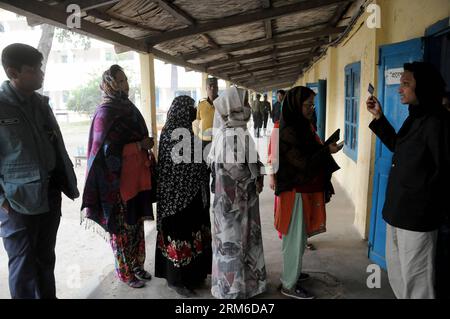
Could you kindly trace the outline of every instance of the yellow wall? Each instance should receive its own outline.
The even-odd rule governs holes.
[[[358,150],[358,158],[356,163],[342,152],[334,157],[342,169],[334,175],[353,201],[355,208],[355,227],[363,238],[367,238],[370,226],[370,217],[373,171],[375,151],[375,138],[368,127],[373,117],[366,110],[365,101],[368,97],[367,88],[369,83],[377,84],[377,69],[378,49],[379,45],[399,42],[423,36],[426,28],[450,15],[450,0],[380,0],[376,2],[381,6],[381,18],[382,24],[380,29],[369,29],[365,22],[369,15],[365,14],[358,20],[351,32],[336,48],[329,48],[326,55],[318,61],[297,81],[297,85],[316,82],[320,79],[327,79],[327,109],[326,136],[331,135],[337,128],[341,128],[343,139],[345,109],[344,92],[345,66],[355,62],[361,62],[361,89],[359,115]]]
[[[424,30],[431,25],[441,20],[450,16],[450,0],[378,0],[377,3],[381,6],[381,10],[382,25],[379,31],[379,36],[380,44],[385,44],[401,42],[415,38],[424,36]]]

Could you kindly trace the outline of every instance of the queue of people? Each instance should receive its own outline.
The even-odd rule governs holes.
[[[296,299],[311,299],[316,297],[302,285],[311,276],[303,271],[303,257],[308,238],[326,232],[326,204],[331,201],[334,191],[331,181],[333,173],[340,169],[333,156],[344,147],[335,140],[322,141],[317,134],[314,120],[315,110],[313,90],[300,86],[278,93],[278,102],[271,108],[266,95],[261,103],[259,94],[250,106],[248,91],[231,86],[218,97],[217,78],[207,78],[208,97],[196,109],[194,100],[188,96],[175,97],[163,128],[156,158],[152,150],[155,146],[141,113],[128,97],[129,88],[126,74],[120,66],[114,64],[102,74],[102,100],[92,120],[88,143],[88,157],[82,201],[82,216],[87,225],[97,228],[110,238],[117,278],[131,288],[143,288],[153,277],[146,267],[144,220],[156,220],[155,267],[153,276],[167,280],[167,286],[183,297],[196,297],[196,289],[205,286],[207,277],[211,274],[211,295],[220,299],[237,299],[252,298],[265,292],[268,286],[262,236],[259,197],[264,185],[264,165],[260,162],[254,141],[248,130],[248,121],[253,117],[256,138],[265,135],[269,114],[274,123],[269,149],[269,186],[274,192],[274,225],[282,241],[281,294]],[[79,196],[75,174],[58,125],[46,98],[36,92],[43,84],[42,53],[25,44],[12,44],[2,51],[2,64],[9,79],[0,87],[0,171],[0,234],[9,257],[9,284],[12,298],[56,298],[54,271],[56,238],[61,214],[61,192],[73,200]],[[435,276],[449,278],[443,267],[448,264],[448,224],[450,205],[444,200],[449,178],[450,144],[448,98],[442,78],[430,64],[416,62],[405,65],[399,92],[402,103],[409,106],[409,116],[397,134],[384,116],[380,101],[372,95],[367,101],[367,109],[375,117],[369,127],[394,154],[383,213],[387,226],[387,260],[389,280],[397,298],[434,298],[444,296],[436,286]],[[211,192],[214,196],[211,208]]]

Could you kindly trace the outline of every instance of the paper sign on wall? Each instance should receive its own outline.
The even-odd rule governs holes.
[[[404,71],[404,69],[402,68],[396,68],[394,69],[389,69],[385,71],[385,77],[386,85],[399,85],[400,83],[400,79]]]

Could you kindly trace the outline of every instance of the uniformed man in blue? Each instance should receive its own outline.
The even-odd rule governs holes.
[[[33,47],[23,44],[11,44],[3,50],[1,58],[5,72],[9,79],[0,86],[0,234],[9,258],[9,284],[11,297],[32,299],[39,298],[51,299],[56,298],[54,270],[55,264],[55,242],[61,214],[61,192],[65,193],[69,198],[74,199],[79,196],[73,165],[67,153],[59,127],[48,102],[48,98],[35,92],[42,87],[44,75],[41,69],[43,57],[41,53]]]

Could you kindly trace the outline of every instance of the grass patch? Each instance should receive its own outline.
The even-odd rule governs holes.
[[[64,136],[65,135],[88,134],[90,129],[91,121],[87,120],[88,121],[82,121],[78,122],[68,123],[62,122],[64,123],[59,123],[59,125]]]

